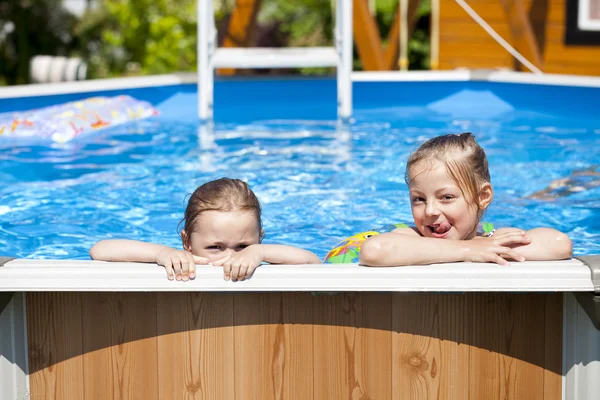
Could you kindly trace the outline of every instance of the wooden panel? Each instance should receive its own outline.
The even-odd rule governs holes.
[[[490,55],[489,57],[483,58],[476,56],[472,56],[466,57],[458,56],[452,57],[448,55],[445,59],[445,64],[450,68],[510,68],[511,64],[511,58],[500,54],[496,55]]]
[[[225,400],[234,398],[234,373],[233,322],[233,293],[157,293],[158,371],[158,386],[159,398],[164,400],[175,399],[221,399]]]
[[[501,47],[482,27],[472,21],[460,20],[462,21],[444,21],[440,26],[440,38],[444,44],[446,40],[479,42],[483,42]],[[504,25],[499,25],[495,30],[498,34],[505,38],[510,36],[510,30],[508,26]]]
[[[575,47],[576,46],[566,48],[562,45],[554,43],[548,43],[546,46],[546,60],[551,61],[567,61],[579,63],[589,63],[596,66],[600,69],[600,47],[596,49],[590,49],[583,46]]]
[[[561,354],[554,349],[562,348],[562,327],[563,293],[554,293],[545,296],[545,323],[544,330],[545,340],[544,347],[545,351],[544,372],[544,400],[562,400],[561,392],[562,386],[562,359]]]
[[[354,38],[357,50],[362,62],[363,70],[367,71],[382,70],[391,70],[398,69],[399,39],[399,33],[401,24],[399,11],[397,9],[393,12],[395,16],[387,38],[387,45],[384,50],[379,30],[375,18],[370,12],[367,0],[354,0],[353,5],[353,16]],[[415,18],[418,7],[418,1],[412,1],[408,3],[407,15],[408,26],[407,28],[408,36],[410,39],[416,23]]]
[[[561,294],[509,294],[341,293],[336,295],[301,293],[179,293],[163,294],[141,293],[59,294],[28,294],[28,314],[32,398],[67,399],[213,399],[288,399],[386,398],[405,399],[539,399],[558,400],[561,395],[561,341],[562,311]]]
[[[354,41],[356,45],[357,51],[362,62],[363,70],[370,71],[384,70],[384,54],[382,48],[380,33],[374,18],[370,13],[367,0],[353,0],[353,31]]]
[[[565,65],[557,64],[552,64],[548,63],[545,68],[545,72],[547,73],[566,74],[587,75],[591,76],[600,75],[600,72],[596,66],[585,67],[579,66],[574,66],[570,64]]]
[[[491,53],[501,52],[507,57],[511,57],[493,38],[485,33],[481,27],[474,23],[465,22],[447,23],[440,35],[443,46],[440,50],[440,54],[451,54],[455,56],[474,56],[487,55]],[[600,47],[596,48],[587,46],[564,46],[564,26],[547,26],[546,31],[546,39],[543,50],[545,63],[560,60],[568,61],[576,67],[575,62],[588,62],[600,67]],[[506,38],[510,37],[510,31],[506,25],[497,31],[502,36]]]
[[[441,30],[440,35],[448,39],[461,40],[480,42],[484,40],[489,43],[497,43],[490,35],[486,33],[484,29],[472,20],[467,19],[463,20],[443,21],[440,27]],[[564,43],[564,33],[565,29],[562,24],[549,24],[546,25],[546,40],[552,40],[558,43]],[[511,35],[508,25],[504,24],[497,24],[492,27],[498,34],[504,38],[509,39]],[[593,51],[596,50],[592,47],[579,46]]]
[[[539,69],[543,69],[543,63],[537,38],[536,37],[529,17],[526,13],[525,7],[522,0],[503,0],[508,21],[508,24],[511,29],[511,42],[515,49],[526,59],[532,64]],[[519,62],[515,62],[515,68],[522,71],[528,70],[527,67]]]
[[[441,0],[440,21],[440,69],[452,69],[457,67],[476,68],[514,67],[515,63],[510,55],[498,44],[453,0]],[[524,2],[527,17],[531,22],[542,57],[543,71],[549,73],[562,73],[592,75],[600,75],[600,46],[568,46],[564,44],[565,28],[565,0],[529,0]],[[469,0],[469,4],[480,16],[486,20],[498,34],[514,46],[519,47],[510,28],[501,0]],[[506,58],[498,58],[501,52]]]
[[[313,399],[313,334],[312,327],[313,319],[310,293],[251,293],[236,295],[234,299],[235,373],[236,399]]]
[[[538,399],[543,392],[544,382],[544,345],[533,346],[531,340],[543,340],[545,333],[544,317],[545,299],[543,295],[513,294],[475,294],[473,298],[473,322],[471,343],[477,348],[471,348],[469,369],[471,377],[470,398],[501,399]]]
[[[417,294],[394,293],[392,310],[393,320],[393,341],[392,346],[393,362],[392,366],[393,376],[393,399],[468,399],[468,390],[470,386],[468,369],[469,365],[470,338],[469,329],[471,325],[470,314],[470,304],[466,295],[454,295],[432,294],[425,296]]]
[[[498,22],[505,23],[506,19],[506,16],[504,8],[500,0],[485,1],[485,0],[470,0],[466,2],[488,23]],[[467,19],[471,19],[465,10],[457,3],[453,0],[440,0],[440,20]]]
[[[501,0],[493,0],[489,1],[483,0],[470,0],[466,2],[487,22],[492,23],[497,22],[506,23],[506,16]],[[560,22],[564,21],[565,6],[562,0],[529,0],[524,2],[527,10],[531,10],[532,4],[546,3],[548,7],[546,20],[550,22]],[[446,20],[452,20],[465,19],[472,20],[463,8],[454,0],[440,0],[440,19]]]
[[[35,311],[27,313],[29,362],[30,376],[30,391],[32,399],[82,399],[84,395],[83,381],[81,301],[79,293],[28,293],[26,298],[28,310]]]
[[[560,394],[556,387],[556,374],[560,374],[560,368],[556,364],[556,354],[547,354],[548,348],[531,342],[532,338],[542,341],[547,331],[559,329],[561,325],[557,325],[555,304],[545,307],[546,295],[458,294],[451,295],[441,294],[394,294],[393,305],[393,365],[394,399],[461,399],[465,398],[484,399],[539,399],[545,391],[549,397]],[[552,373],[546,373],[544,367],[546,360],[551,363]],[[555,314],[546,317],[542,309]],[[545,387],[545,375],[551,377]],[[550,323],[545,326],[546,318]]]
[[[256,18],[262,2],[261,0],[236,0],[235,5],[228,22],[227,32],[224,37],[221,47],[248,47],[252,33],[254,29]],[[225,68],[217,69],[217,73],[221,75],[231,75],[235,74],[235,69]]]
[[[315,320],[314,333],[314,399],[356,399],[360,398],[379,399],[390,399],[391,391],[391,295],[372,293],[341,293],[336,295],[321,294],[314,299],[314,316]]]
[[[510,60],[511,56],[502,48],[499,45],[491,46],[485,43],[470,43],[450,42],[445,44],[444,49],[444,54],[457,54],[461,50],[470,56],[479,58],[486,57],[490,57],[498,59],[506,59]]]
[[[83,333],[83,378],[86,400],[95,399],[140,399],[149,400],[158,398],[158,390],[156,324],[156,295],[152,293],[83,293],[82,297]]]

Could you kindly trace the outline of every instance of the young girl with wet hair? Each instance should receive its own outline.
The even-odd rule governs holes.
[[[184,227],[181,231],[183,250],[176,249],[161,245],[131,240],[104,240],[95,244],[90,251],[91,258],[96,260],[130,262],[142,262],[155,263],[165,267],[169,279],[186,280],[195,278],[197,264],[203,265],[210,264],[223,267],[225,280],[243,280],[251,276],[255,269],[263,262],[274,264],[307,264],[320,263],[319,259],[314,253],[291,246],[261,243],[263,234],[261,218],[261,206],[256,196],[244,181],[236,179],[222,178],[204,184],[196,189],[189,199],[183,218]]]
[[[432,138],[420,146],[408,159],[405,178],[409,188],[414,227],[405,227],[371,237],[364,242],[360,251],[359,263],[369,266],[395,266],[467,261],[472,262],[490,262],[507,265],[509,261],[542,260],[557,260],[570,258],[572,254],[571,240],[565,234],[550,228],[538,228],[527,231],[514,228],[501,228],[485,234],[477,230],[485,211],[493,200],[493,193],[486,154],[470,132],[457,135],[451,134]]]

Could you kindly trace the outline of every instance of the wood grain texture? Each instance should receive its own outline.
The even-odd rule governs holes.
[[[382,49],[382,43],[380,33],[376,21],[370,12],[367,0],[353,0],[353,35],[356,48],[363,65],[363,70],[368,71],[372,71],[385,70],[384,59],[384,53]]]
[[[314,399],[385,399],[391,396],[391,295],[387,293],[340,293],[335,295],[323,294],[315,297],[314,304],[315,325],[314,330],[314,364],[315,372]]]
[[[256,18],[262,2],[261,0],[236,0],[234,8],[229,18],[227,29],[220,47],[248,47],[256,25]],[[230,68],[221,68],[216,71],[220,75],[234,75],[237,70]]]
[[[473,321],[471,342],[475,348],[470,349],[470,397],[475,398],[497,399],[538,398],[543,392],[544,345],[532,345],[532,340],[543,340],[545,334],[544,319],[544,296],[521,294],[476,294],[473,298]]]
[[[440,325],[440,357],[437,375],[439,376],[439,389],[440,397],[449,399],[458,400],[468,398],[468,389],[471,383],[469,375],[465,370],[466,365],[468,369],[471,347],[470,349],[472,318],[472,307],[469,296],[458,294],[437,294],[435,300],[438,305]]]
[[[511,31],[511,41],[516,50],[528,60],[536,67],[543,71],[543,62],[539,44],[533,29],[531,21],[527,13],[522,0],[502,0],[506,13],[507,21]],[[530,71],[527,67],[519,62],[515,61],[515,69],[523,71]]]
[[[233,294],[227,293],[157,293],[157,304],[158,386],[159,400],[177,399],[234,399],[235,389],[234,380],[233,315]]]
[[[30,294],[27,299],[32,398],[65,399],[363,399],[559,399],[561,395],[561,372],[562,294],[471,293],[467,294],[405,293],[352,293],[332,294],[289,293],[136,293]]]
[[[313,338],[312,323],[313,319],[310,293],[255,293],[238,295],[234,298],[235,372],[236,399],[311,399],[313,395]]]
[[[393,362],[392,366],[393,382],[393,399],[433,399],[438,397],[439,389],[439,380],[438,369],[440,365],[441,345],[439,338],[423,335],[424,332],[438,333],[440,328],[439,314],[440,315],[439,305],[436,299],[429,298],[424,302],[420,300],[418,295],[406,294],[394,294],[392,303],[393,327],[394,332],[392,346]]]
[[[83,378],[86,400],[95,399],[141,399],[150,400],[158,398],[156,306],[156,295],[152,293],[82,293],[83,337]]]
[[[31,399],[80,399],[84,397],[83,378],[83,360],[81,306],[80,293],[28,293],[26,298],[28,310],[33,310],[27,312],[27,326],[30,377]]]
[[[565,44],[565,32],[566,8],[564,0],[528,0],[524,2],[509,0],[472,0],[467,3],[505,40],[529,58],[534,64],[543,66],[543,71],[547,73],[559,73],[585,75],[600,75],[600,46],[574,46]],[[440,0],[440,69],[453,69],[458,67],[471,68],[514,68],[517,61],[504,49],[453,0]],[[510,3],[508,18],[503,6],[503,2]]]
[[[544,400],[558,400],[562,399],[561,391],[562,387],[562,356],[562,345],[563,293],[554,293],[546,295],[545,300],[545,321],[544,366]]]
[[[470,348],[468,344],[470,340],[471,303],[468,296],[457,294],[453,295],[435,294],[428,295],[395,293],[392,301],[393,327],[393,341],[392,345],[393,363],[393,399],[461,399],[468,398],[468,390],[470,383],[468,372]]]

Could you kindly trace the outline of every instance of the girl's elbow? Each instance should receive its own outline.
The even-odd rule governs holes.
[[[556,245],[555,249],[557,250],[557,255],[556,253],[558,259],[568,259],[572,257],[572,242],[570,238],[565,234],[561,232],[557,235],[556,240]]]
[[[95,244],[90,250],[89,252],[90,258],[94,260],[98,260],[99,258],[98,244]]]
[[[309,258],[307,262],[307,264],[320,264],[322,263],[318,256],[317,255],[313,253]]]
[[[93,245],[89,252],[91,259],[95,260],[108,261],[105,253],[106,253],[104,249],[105,245],[102,240]]]
[[[384,250],[381,242],[377,240],[370,239],[365,241],[361,247],[359,255],[359,264],[367,266],[381,266],[382,256]]]

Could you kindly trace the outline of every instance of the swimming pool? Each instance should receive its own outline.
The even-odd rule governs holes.
[[[196,124],[196,85],[173,85],[106,92],[102,94],[123,93],[154,103],[162,113],[159,117],[100,131],[64,144],[55,144],[0,138],[0,255],[20,258],[87,259],[90,246],[103,238],[134,238],[180,247],[176,228],[182,216],[186,194],[205,181],[224,176],[246,179],[263,203],[266,242],[289,243],[310,249],[322,257],[332,246],[350,234],[393,222],[412,221],[404,177],[404,163],[409,152],[425,139],[442,133],[472,131],[487,152],[496,196],[484,219],[497,225],[527,228],[550,226],[568,233],[573,240],[575,254],[600,254],[600,186],[549,201],[534,200],[527,197],[544,188],[553,180],[567,176],[573,171],[596,168],[600,161],[600,119],[597,107],[600,101],[600,88],[463,81],[407,82],[354,82],[354,121],[346,127],[336,124],[335,81],[327,79],[234,81],[216,82],[214,127]],[[0,112],[30,109],[87,97],[99,93],[81,93],[40,97],[0,99]]]

